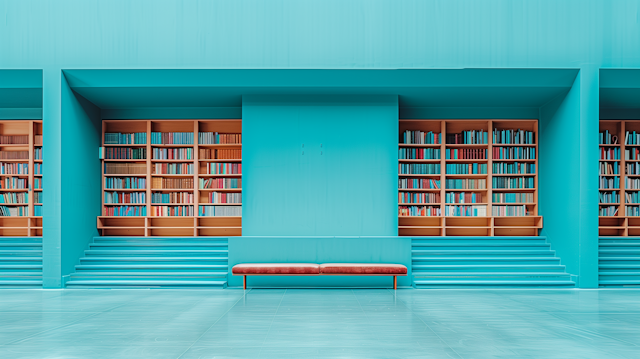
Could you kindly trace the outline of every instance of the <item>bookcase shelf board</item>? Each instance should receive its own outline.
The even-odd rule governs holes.
[[[103,147],[99,150],[102,162],[103,214],[97,218],[97,228],[103,236],[240,236],[242,232],[241,143],[242,123],[241,119],[217,120],[104,120],[102,124],[103,130]]]
[[[538,215],[538,120],[420,120],[399,120],[399,207],[398,232],[400,236],[533,236],[538,235],[543,223],[542,217]]]
[[[640,120],[600,120],[599,129],[599,148],[600,152],[599,165],[599,236],[618,236],[623,237],[640,235]]]
[[[0,122],[0,166],[2,170],[0,176],[0,236],[42,236],[42,168],[43,164],[42,125],[42,120],[6,120]]]

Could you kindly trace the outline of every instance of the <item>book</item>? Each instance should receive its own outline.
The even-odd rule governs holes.
[[[534,189],[534,177],[493,177],[492,180],[494,189]]]
[[[487,159],[488,151],[487,149],[483,149],[471,148],[472,149],[464,148],[456,148],[450,149],[449,147],[446,151],[446,159]]]
[[[27,163],[13,163],[0,162],[0,174],[8,174],[27,175],[29,172],[29,164]]]
[[[28,206],[0,206],[0,216],[17,217],[28,216]]]
[[[151,132],[151,144],[166,144],[185,145],[194,144],[194,132]]]
[[[219,162],[215,163],[206,163],[206,174],[241,174],[242,167],[241,163],[222,163]]]
[[[0,181],[0,189],[28,189],[28,179],[24,178],[12,177],[6,177]],[[41,178],[34,178],[34,189],[41,189]]]
[[[199,178],[199,189],[241,189],[241,179],[233,178]]]
[[[445,188],[448,189],[486,189],[486,179],[445,179]]]
[[[475,163],[463,164],[446,164],[446,173],[449,174],[487,174],[487,164]]]
[[[441,216],[441,210],[440,206],[399,206],[399,213],[398,211],[399,216],[418,216],[422,217]]]
[[[0,144],[23,144],[28,145],[29,143],[29,136],[27,135],[0,135]]]
[[[109,133],[109,132],[104,134],[104,144],[146,144],[147,140],[147,132],[127,133],[113,132]]]
[[[242,149],[199,149],[199,158],[202,159],[242,159]]]
[[[19,204],[21,203],[28,204],[28,193],[24,192],[8,192],[6,193],[0,193],[0,203],[4,203]],[[37,191],[36,194],[40,194]]]
[[[402,174],[440,174],[440,164],[423,164],[403,163],[399,163],[399,173]]]
[[[411,178],[410,178],[399,178],[399,188],[402,189],[440,189],[440,180],[436,179]]]
[[[242,203],[242,193],[238,192],[209,192],[207,198],[209,203],[219,203],[238,204]]]
[[[483,203],[483,198],[480,193],[472,192],[468,193],[462,192],[447,192],[445,195],[445,202],[449,204],[450,203],[460,203],[464,204],[475,203]]]
[[[493,162],[492,167],[492,172],[495,174],[536,174],[536,163],[504,162]]]
[[[439,159],[441,158],[440,154],[441,150],[432,148],[408,148],[402,147],[404,148],[399,148],[399,159]]]
[[[190,205],[180,205],[176,206],[151,206],[151,211],[150,215],[153,216],[194,216],[195,214],[194,210],[194,206]]]
[[[173,178],[153,177],[152,180],[152,189],[193,189],[194,185],[194,181],[193,178]]]
[[[229,133],[207,132],[199,132],[198,137],[198,144],[242,144],[241,139],[242,135],[239,133]]]
[[[216,217],[221,216],[241,216],[242,212],[242,206],[226,206],[204,205],[200,205],[198,216],[208,217],[212,216]]]
[[[599,211],[599,216],[616,216],[618,212],[618,207],[616,206],[600,206]]]
[[[530,215],[529,211],[528,211],[526,206],[522,205],[521,206],[511,205],[504,205],[498,206],[494,205],[492,208],[492,216],[526,216]]]
[[[147,167],[145,163],[126,163],[108,162],[110,163],[104,162],[104,174],[147,174]]]
[[[23,159],[28,160],[29,158],[29,151],[4,151],[0,150],[0,159]]]
[[[146,192],[140,192],[104,192],[104,203],[111,204],[123,203],[124,204],[146,204]]]
[[[441,144],[441,134],[431,131],[425,132],[418,130],[407,130],[402,132],[400,138],[400,144]]]
[[[534,203],[534,194],[529,192],[525,192],[523,193],[492,193],[492,201],[494,204],[499,203]]]
[[[534,132],[518,129],[500,129],[494,128],[493,133],[493,144],[535,144],[535,136]]]
[[[445,216],[456,216],[471,217],[469,216],[476,217],[487,217],[487,205],[445,205]]]
[[[194,163],[154,163],[152,166],[152,174],[194,174]]]
[[[153,192],[152,195],[152,203],[157,204],[183,203],[194,203],[194,194],[191,192]]]
[[[446,138],[447,144],[488,144],[488,134],[485,130],[479,129],[481,130],[473,130],[463,131],[459,133],[450,133],[446,134]]]
[[[494,146],[492,150],[492,156],[494,160],[505,159],[526,159],[531,160],[536,159],[536,147],[498,147]]]
[[[105,177],[105,189],[146,189],[146,178],[142,177]]]
[[[160,160],[193,160],[193,148],[152,148],[152,158]]]
[[[605,147],[601,147],[600,150],[600,159],[603,160],[619,160],[620,158],[620,148],[618,147],[610,147],[612,148]]]
[[[416,192],[399,192],[398,199],[398,203],[421,203],[419,204],[426,203],[440,203],[440,193]]]
[[[104,208],[104,215],[107,216],[146,216],[146,206],[128,206],[124,205],[122,206],[109,206]]]
[[[101,159],[139,159],[143,160],[147,158],[146,148],[117,147],[116,147],[102,147],[101,155]]]

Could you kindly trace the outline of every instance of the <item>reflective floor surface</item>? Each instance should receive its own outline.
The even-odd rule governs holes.
[[[404,290],[296,289],[256,289],[247,291],[229,289],[219,290],[0,290],[0,358],[321,358],[640,358],[640,290]]]

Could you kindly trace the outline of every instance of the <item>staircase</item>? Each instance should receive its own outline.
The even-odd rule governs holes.
[[[0,288],[17,287],[22,288],[29,287],[42,288],[42,237],[0,237]]]
[[[414,288],[476,288],[499,287],[575,287],[575,282],[570,274],[565,272],[565,267],[560,264],[560,258],[556,257],[545,237],[499,236],[501,237],[421,237],[412,239],[412,262],[413,282]]]
[[[599,283],[600,287],[640,287],[640,237],[599,237]]]
[[[212,237],[95,237],[85,252],[85,256],[80,259],[80,264],[75,266],[76,271],[66,281],[67,288],[161,288],[190,287],[225,288],[227,284],[228,260],[228,238]]]

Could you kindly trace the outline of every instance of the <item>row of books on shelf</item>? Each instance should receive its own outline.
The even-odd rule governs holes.
[[[29,151],[0,151],[0,159],[23,159],[28,160],[29,158]]]
[[[15,216],[20,217],[29,215],[28,206],[0,206],[0,216],[4,217],[7,216],[13,217]]]
[[[170,178],[154,177],[151,184],[153,189],[194,189],[194,178]]]
[[[12,163],[0,162],[0,174],[6,174],[27,175],[29,172],[29,164],[27,163]]]
[[[0,189],[29,189],[29,182],[27,178],[10,177],[6,177],[0,181]],[[33,183],[33,189],[42,189],[42,178],[34,178]]]
[[[144,163],[108,163],[104,162],[104,174],[147,174],[147,165]]]
[[[494,160],[507,159],[514,159],[531,160],[536,159],[536,147],[492,147],[492,156]]]
[[[625,163],[625,173],[629,175],[640,175],[640,163],[634,162],[630,162],[632,163]]]
[[[194,152],[193,148],[152,148],[152,158],[160,160],[192,160],[194,157]]]
[[[599,216],[618,216],[619,209],[618,206],[610,205],[608,206],[600,206],[599,211]],[[640,217],[640,205],[636,205],[634,206],[625,206],[624,211],[624,216],[635,217]]]
[[[114,147],[99,147],[99,159],[133,159],[146,160],[147,157],[146,148]]]
[[[403,148],[399,148],[399,159],[441,159],[441,150],[432,148],[409,148],[405,147]]]
[[[106,191],[104,194],[104,200],[105,204],[137,204],[142,205],[146,204],[146,192],[115,192]],[[151,204],[191,203],[194,203],[195,195],[191,192],[171,192],[167,193],[161,192],[156,192],[151,194]],[[211,192],[207,194],[208,203],[223,204],[241,204],[242,198],[242,193]],[[0,196],[0,204],[1,203],[28,203],[26,202],[10,202],[8,201],[27,200],[26,194],[17,194],[13,193],[14,196]],[[3,199],[6,202],[1,202]]]
[[[104,144],[147,144],[147,132],[127,133],[118,133],[112,132],[110,133],[105,133],[104,138]]]
[[[534,203],[534,194],[529,192],[525,192],[523,193],[492,193],[492,203]]]
[[[434,179],[409,178],[408,178],[399,178],[399,188],[404,189],[440,189],[440,180]]]
[[[42,149],[41,147],[38,147],[34,148],[34,160],[41,160],[43,159],[42,154]]]
[[[457,148],[452,149],[446,149],[445,153],[446,159],[487,159],[488,153],[488,149],[475,149]]]
[[[625,160],[640,160],[640,148],[634,147],[635,148],[627,149],[625,147]]]
[[[28,145],[29,143],[29,136],[27,135],[0,135],[0,144],[24,144]]]
[[[195,168],[193,163],[154,163],[152,167],[152,174],[193,174]]]
[[[43,135],[34,135],[34,146],[42,146],[43,140]]]
[[[165,193],[161,192],[152,193],[152,203],[194,203],[195,195],[191,192],[173,192]]]
[[[234,192],[209,192],[207,196],[209,203],[221,203],[238,204],[242,203],[242,193]]]
[[[445,179],[445,188],[448,189],[487,189],[487,184],[486,179]]]
[[[111,204],[123,203],[136,204],[146,204],[146,192],[104,192],[104,203]]]
[[[399,173],[402,174],[440,174],[440,164],[415,164],[399,163]]]
[[[444,206],[444,212],[439,206],[419,205],[413,206],[399,206],[398,214],[402,217],[409,216],[423,217],[440,216],[444,216],[467,217],[487,217],[487,205],[448,205]],[[528,210],[526,206],[522,205],[504,205],[500,206],[492,206],[491,216],[498,216],[519,217],[532,215],[532,212]]]
[[[190,145],[194,144],[194,132],[151,132],[151,144],[160,144],[164,145],[168,144],[183,145]]]
[[[43,164],[41,163],[34,163],[34,173],[35,175],[39,175],[43,174],[42,172],[42,168]]]
[[[454,192],[446,192],[445,195],[445,203],[479,203],[483,202],[483,198],[481,194],[476,193]]]
[[[535,144],[535,137],[534,132],[519,129],[513,130],[507,130],[493,129],[493,144]]]
[[[446,164],[446,173],[449,174],[487,174],[487,164],[473,163],[465,164]]]
[[[608,192],[601,191],[599,194],[599,203],[620,203],[620,195],[617,191]],[[635,191],[633,192],[626,192],[624,195],[625,203],[630,204],[640,204],[640,192]]]
[[[242,163],[229,163],[217,162],[215,163],[207,163],[206,168],[207,174],[241,174],[242,170]]]
[[[440,193],[411,192],[399,192],[398,199],[399,203],[440,203]]]
[[[536,163],[521,163],[515,162],[511,163],[503,162],[492,162],[492,170],[494,174],[536,174]]]
[[[599,144],[614,144],[612,145],[618,144],[619,140],[618,136],[612,133],[607,130],[599,133]],[[624,140],[625,145],[640,145],[640,132],[634,131],[625,131],[625,142]]]
[[[205,179],[203,178],[199,178],[199,189],[240,189],[242,183],[241,179],[237,178],[209,178]]]
[[[146,189],[146,179],[139,177],[105,177],[105,189]],[[194,182],[192,178],[166,178],[154,177],[152,180],[152,189],[194,189]],[[241,188],[241,179],[233,178],[209,178],[205,179],[201,178],[199,182],[200,189],[237,189]]]
[[[203,217],[242,216],[242,206],[226,206],[204,205],[200,205],[198,211],[197,215]],[[151,216],[195,216],[194,206],[188,205],[179,205],[177,206],[151,206],[150,213]],[[146,206],[125,205],[121,206],[115,206],[105,207],[103,212],[105,216],[119,216],[136,217],[147,216],[147,211]]]
[[[621,152],[619,147],[601,147],[600,150],[600,160],[619,160],[620,158],[620,154]]]
[[[463,131],[460,133],[450,133],[446,134],[446,144],[488,144],[488,132],[483,130],[469,130],[467,131]]]
[[[615,175],[619,174],[619,167],[617,163],[600,162],[599,171],[601,175]]]
[[[29,197],[28,193],[24,192],[8,192],[6,193],[0,193],[0,203],[5,203],[18,204],[22,203],[27,204],[29,201]]]
[[[104,180],[105,180],[104,187],[110,189],[146,189],[146,178],[142,177],[105,177]]]
[[[242,144],[242,135],[239,133],[229,133],[207,132],[199,132],[198,136],[199,144]]]
[[[620,187],[620,178],[618,177],[608,177],[600,176],[599,179],[599,188],[606,189],[619,189]]]
[[[242,159],[242,149],[199,149],[199,158],[202,159]]]
[[[441,134],[431,131],[425,132],[418,130],[405,130],[401,135],[400,139],[400,143],[405,144],[441,144]]]
[[[535,188],[534,179],[533,177],[493,177],[492,179],[493,189],[531,189]]]

